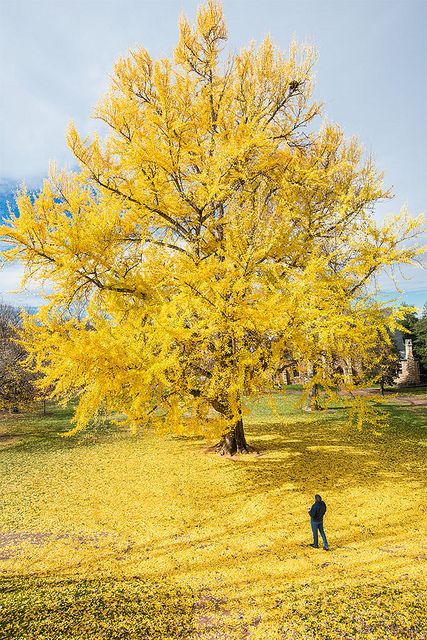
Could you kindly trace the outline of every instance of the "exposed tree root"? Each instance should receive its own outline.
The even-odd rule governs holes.
[[[260,455],[260,451],[255,447],[247,444],[244,448],[236,448],[235,450],[231,448],[224,438],[224,439],[208,449],[209,452],[219,453],[222,456],[228,457],[232,457],[239,454],[253,454]]]

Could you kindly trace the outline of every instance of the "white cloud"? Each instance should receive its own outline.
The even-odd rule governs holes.
[[[85,134],[96,129],[98,125],[90,118],[93,108],[107,88],[114,63],[119,56],[144,42],[157,55],[171,52],[159,50],[159,28],[162,35],[160,39],[175,43],[181,2],[161,2],[157,7],[153,2],[125,0],[75,0],[71,3],[63,0],[1,0],[0,5],[0,84],[2,97],[0,103],[0,177],[22,178],[46,174],[49,159],[55,159],[60,165],[73,163],[73,159],[65,144],[65,134],[68,123],[73,118],[81,132]]]
[[[21,289],[21,282],[23,274],[23,266],[15,262],[13,263],[7,263],[2,265],[0,271],[0,301],[16,306],[39,306],[42,302],[42,298],[40,294],[40,287],[35,283],[27,283],[26,287]]]
[[[319,48],[317,94],[325,103],[330,117],[341,122],[348,133],[359,133],[362,140],[386,170],[386,184],[395,184],[396,199],[379,205],[376,214],[380,220],[385,212],[398,211],[407,199],[410,211],[415,214],[425,207],[426,196],[423,172],[426,162],[426,84],[421,79],[426,76],[425,37],[425,3],[403,0],[386,3],[381,0],[361,0],[356,3],[342,3],[334,0],[294,2],[243,0],[224,0],[224,10],[230,29],[230,48],[237,49],[254,37],[258,41],[269,31],[278,45],[285,49],[296,33],[299,40],[309,37]],[[93,108],[106,89],[114,62],[129,50],[143,44],[156,57],[170,55],[177,39],[177,21],[181,10],[193,18],[199,0],[49,0],[0,0],[0,176],[30,182],[31,176],[45,176],[50,159],[56,159],[59,165],[73,165],[74,161],[65,144],[65,133],[68,122],[73,118],[83,135],[95,130],[97,125],[90,117]],[[17,299],[38,300],[35,290],[14,294],[10,292],[18,287],[19,266],[9,266],[0,272],[0,296]],[[426,292],[425,271],[406,267],[398,278],[400,287],[415,297]],[[384,275],[379,280],[382,291],[394,293],[394,283]],[[390,82],[390,69],[402,81]],[[362,28],[366,47],[359,47]]]

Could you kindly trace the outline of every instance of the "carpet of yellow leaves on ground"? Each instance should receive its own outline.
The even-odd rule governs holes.
[[[342,409],[330,409],[317,416],[296,411],[297,395],[278,400],[278,416],[271,415],[267,401],[261,400],[247,421],[248,439],[261,453],[225,459],[208,452],[206,440],[181,436],[132,435],[106,428],[64,439],[57,434],[68,427],[68,415],[57,410],[44,418],[24,416],[0,419],[2,500],[0,546],[0,567],[3,579],[0,638],[99,638],[287,639],[356,640],[388,638],[425,639],[425,575],[427,563],[425,480],[426,465],[425,406],[385,405],[392,421],[381,437],[345,427]],[[331,551],[310,548],[311,537],[307,510],[318,491],[329,505],[324,521]]]

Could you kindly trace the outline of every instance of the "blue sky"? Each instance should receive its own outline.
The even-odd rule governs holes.
[[[387,212],[397,212],[404,203],[413,214],[427,211],[427,60],[425,38],[427,27],[427,0],[223,0],[223,6],[229,30],[229,48],[237,50],[253,39],[259,43],[268,32],[279,47],[286,50],[292,39],[317,45],[318,53],[316,97],[324,102],[325,117],[340,123],[348,135],[356,134],[385,174],[386,184],[393,187],[395,199],[378,207],[376,215],[381,219]],[[177,21],[182,10],[193,19],[198,2],[190,0],[0,0],[0,211],[2,194],[8,198],[15,184],[24,181],[36,187],[46,174],[48,162],[53,159],[61,165],[72,166],[73,160],[65,145],[65,129],[72,118],[82,133],[92,132],[98,126],[90,117],[93,107],[107,88],[109,74],[117,57],[142,44],[155,56],[170,55],[177,39]],[[402,293],[397,293],[389,277],[381,276],[382,294],[388,298],[401,298],[419,307],[427,300],[427,271],[406,267],[396,274]],[[0,298],[20,304],[37,304],[36,290],[12,296],[9,292],[18,285],[20,270],[16,264],[0,272]]]

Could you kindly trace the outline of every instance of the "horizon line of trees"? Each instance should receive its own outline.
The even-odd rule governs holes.
[[[19,332],[22,326],[20,308],[0,302],[0,410],[9,410],[15,412],[33,405],[38,395],[38,391],[35,385],[37,375],[26,368],[24,363],[27,356],[25,349],[19,342]]]

